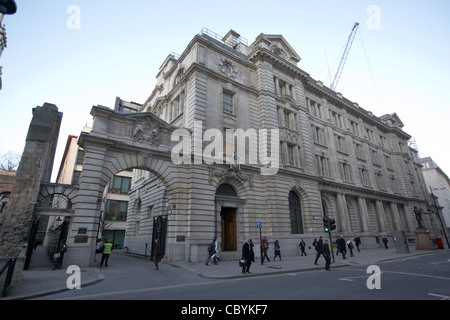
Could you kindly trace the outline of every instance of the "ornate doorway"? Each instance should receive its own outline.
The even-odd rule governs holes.
[[[237,243],[236,220],[236,216],[237,208],[222,207],[220,215],[221,217],[221,232],[222,236],[221,249],[223,251],[237,251]]]

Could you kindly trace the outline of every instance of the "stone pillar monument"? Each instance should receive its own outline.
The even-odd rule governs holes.
[[[9,202],[0,217],[0,263],[9,257],[17,256],[17,261],[15,270],[21,274],[26,255],[29,237],[30,229],[33,222],[33,214],[40,188],[42,182],[50,182],[51,174],[58,136],[63,113],[58,112],[58,108],[54,104],[45,103],[42,107],[37,107],[33,109],[33,115],[26,139],[26,143],[16,175]]]
[[[414,211],[416,216],[416,219],[418,223],[418,227],[416,229],[417,243],[416,250],[434,250],[435,248],[428,231],[427,229],[423,227],[422,222],[422,209],[420,208],[414,207]]]

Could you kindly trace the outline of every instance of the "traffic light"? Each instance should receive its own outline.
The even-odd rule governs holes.
[[[335,220],[330,218],[329,220],[329,224],[330,230],[334,230],[336,229],[336,225]]]
[[[324,230],[325,232],[329,232],[330,228],[329,219],[328,217],[323,217],[323,222]]]

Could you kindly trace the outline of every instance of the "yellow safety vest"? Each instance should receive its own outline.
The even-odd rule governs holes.
[[[103,254],[110,254],[112,249],[113,244],[111,243],[105,243],[104,246]]]

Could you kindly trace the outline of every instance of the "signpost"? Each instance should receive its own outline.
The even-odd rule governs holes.
[[[263,256],[264,258],[263,252],[262,235],[262,233],[261,222],[256,222],[256,228],[259,229],[260,233],[260,244],[261,260],[261,265],[263,265]]]

